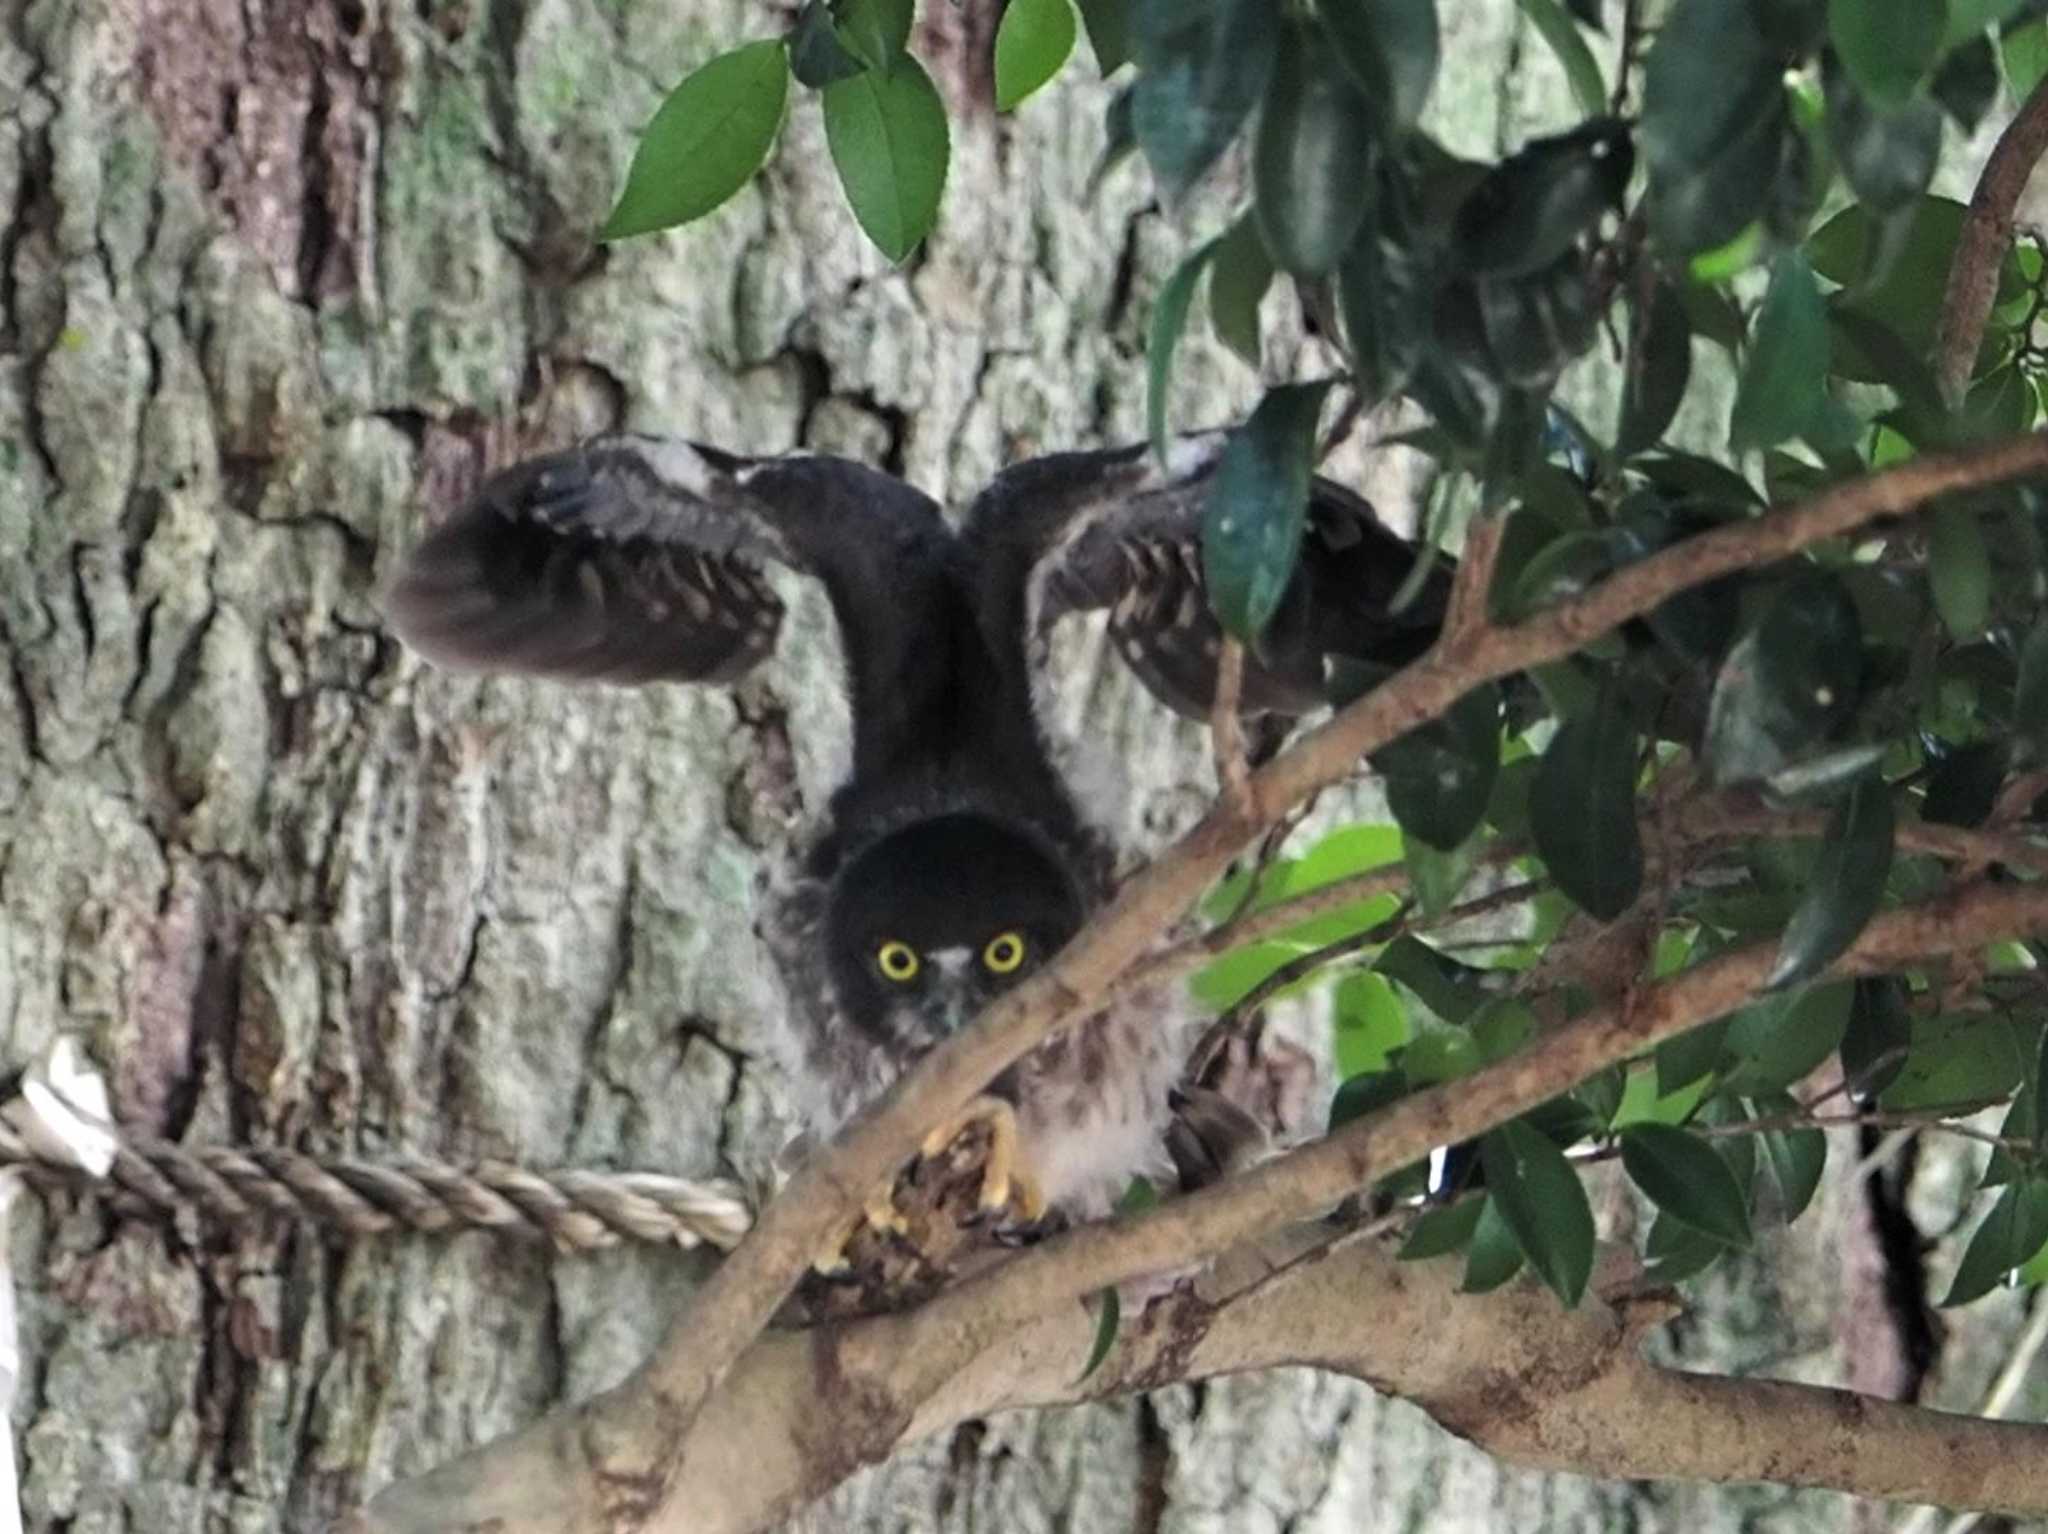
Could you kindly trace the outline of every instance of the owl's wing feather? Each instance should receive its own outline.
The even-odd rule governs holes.
[[[1070,612],[1108,609],[1110,634],[1120,655],[1151,692],[1184,715],[1205,719],[1214,695],[1222,631],[1208,604],[1201,557],[1202,505],[1226,436],[1214,433],[1180,439],[1163,469],[1143,447],[1038,458],[1002,474],[975,503],[965,534],[982,575],[986,621],[1017,623],[1030,635],[1035,661],[1053,624]],[[1440,560],[1415,598],[1397,612],[1392,602],[1420,555],[1380,521],[1369,503],[1333,481],[1314,479],[1299,566],[1274,618],[1246,663],[1243,696],[1246,712],[1299,715],[1328,702],[1325,658],[1339,656],[1395,667],[1426,650],[1440,628],[1450,580],[1450,562]]]
[[[385,599],[397,632],[426,657],[449,667],[631,684],[659,680],[729,683],[773,650],[784,606],[761,576],[765,564],[781,564],[823,581],[842,627],[857,689],[893,663],[914,640],[917,593],[944,554],[948,536],[935,505],[900,481],[851,463],[819,456],[745,461],[673,439],[616,433],[503,470],[408,554]]]

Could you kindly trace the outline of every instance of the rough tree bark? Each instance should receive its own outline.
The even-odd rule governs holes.
[[[68,1031],[109,1070],[124,1126],[175,1138],[760,1176],[778,1143],[774,986],[752,931],[761,877],[835,777],[835,658],[820,605],[799,600],[784,654],[736,696],[481,684],[423,672],[379,630],[373,592],[424,516],[520,448],[620,422],[763,452],[801,444],[882,462],[938,495],[967,493],[1011,456],[1141,434],[1136,357],[1145,300],[1184,243],[1131,170],[1083,206],[1104,92],[1078,75],[1006,123],[985,110],[989,7],[934,4],[920,45],[961,114],[943,228],[906,273],[862,247],[830,184],[816,117],[800,107],[765,181],[704,227],[602,253],[588,245],[641,120],[690,64],[785,17],[729,0],[0,0],[0,767],[0,1008],[12,1067]],[[167,1229],[60,1200],[15,1215],[26,1368],[16,1416],[30,1529],[312,1529],[368,1491],[619,1379],[709,1259],[641,1248],[573,1259],[479,1235],[338,1245],[302,1229]],[[1845,1526],[1846,1498],[1623,1487],[1504,1470],[1362,1386],[1296,1371],[1092,1408],[976,1423],[849,1484],[802,1521],[823,1528],[1468,1528]],[[1829,1259],[1858,1201],[1844,1188],[1758,1272],[1731,1276],[1678,1350],[1724,1364],[1810,1354],[1815,1378],[1837,1369]],[[1209,780],[1200,741],[1127,687],[1076,634],[1065,707],[1133,784],[1125,828],[1148,846],[1199,811]],[[1456,140],[1482,150],[1558,120],[1556,70],[1501,3],[1444,6],[1454,87],[1436,110]],[[1226,420],[1251,396],[1252,378],[1198,344],[1180,418]],[[1779,1306],[1769,1286],[1818,1275]]]

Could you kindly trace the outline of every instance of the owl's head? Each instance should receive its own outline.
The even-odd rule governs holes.
[[[888,833],[849,858],[832,883],[824,932],[840,1006],[853,1023],[905,1051],[922,1051],[970,1020],[989,999],[1026,977],[1069,939],[1086,917],[1081,888],[1056,851],[1035,835],[983,815],[959,813],[929,818]]]

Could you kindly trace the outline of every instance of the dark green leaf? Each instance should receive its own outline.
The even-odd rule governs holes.
[[[800,84],[813,90],[860,73],[869,66],[844,46],[840,40],[829,5],[823,0],[807,0],[789,40],[789,61],[791,72]]]
[[[1473,1014],[1466,1024],[1484,1063],[1494,1063],[1514,1053],[1535,1036],[1538,1026],[1534,1013],[1524,1001],[1510,997],[1491,997]],[[1573,1126],[1578,1127],[1577,1110],[1562,1100],[1553,1100],[1559,1105],[1552,1111],[1568,1115]],[[1569,1139],[1579,1138],[1575,1132]]]
[[[1769,776],[1818,746],[1855,707],[1860,673],[1861,634],[1856,608],[1838,580],[1815,573],[1788,583],[1771,599],[1756,623],[1734,646],[1719,671],[1710,703],[1705,752],[1715,782],[1727,785]]]
[[[1836,52],[1864,94],[1880,105],[1896,106],[1905,102],[1929,71],[1941,49],[1947,27],[1946,0],[1828,0],[1829,33]]]
[[[1691,327],[1683,301],[1674,285],[1660,280],[1652,289],[1647,306],[1636,306],[1633,314],[1616,451],[1625,458],[1655,444],[1669,426],[1685,394],[1691,367]]]
[[[1942,118],[1939,107],[1930,99],[1910,99],[1893,106],[1883,106],[1870,99],[1840,70],[1823,71],[1827,90],[1826,123],[1829,141],[1845,178],[1864,206],[1885,214],[1910,203],[1924,193],[1933,173],[1941,146]],[[1905,0],[1908,5],[1922,6],[1926,0]]]
[[[1913,1021],[1907,1008],[1903,983],[1894,977],[1874,977],[1856,980],[1847,1027],[1839,1049],[1843,1073],[1859,1097],[1876,1096],[1897,1077],[1913,1040]]]
[[[1757,320],[1753,342],[1740,372],[1730,426],[1730,447],[1735,450],[1769,446],[1805,432],[1824,403],[1828,352],[1827,314],[1813,272],[1801,250],[1787,250],[1774,261],[1771,282]]]
[[[1964,419],[1970,433],[1974,438],[1995,439],[2018,434],[2031,426],[2039,402],[2033,382],[2018,364],[2007,364],[1976,380],[1969,389],[1963,411]]]
[[[1889,787],[1878,777],[1861,782],[1833,814],[1808,886],[1786,932],[1765,988],[1774,989],[1796,984],[1820,972],[1845,950],[1866,925],[1880,904],[1892,856],[1894,819]]]
[[[1628,908],[1639,890],[1644,867],[1635,813],[1636,732],[1622,707],[1618,687],[1604,685],[1592,712],[1567,721],[1551,741],[1532,784],[1530,802],[1533,835],[1540,855],[1560,888],[1590,914],[1610,922]]]
[[[1076,0],[1101,74],[1106,78],[1131,58],[1129,0]]]
[[[1168,202],[1177,202],[1234,139],[1262,93],[1273,66],[1281,17],[1269,0],[1132,0],[1133,48],[1141,71],[1134,85],[1133,118],[1136,137]]]
[[[1072,0],[1009,0],[997,29],[994,62],[997,111],[1009,111],[1053,78],[1070,54],[1076,40],[1076,26]]]
[[[1486,996],[1476,983],[1483,974],[1443,954],[1409,933],[1388,944],[1373,966],[1380,973],[1408,987],[1432,1013],[1450,1023],[1463,1023],[1484,1003]]]
[[[2037,754],[2048,754],[2048,618],[2035,623],[2021,648],[2013,706],[2012,727],[2015,734]]]
[[[855,217],[871,241],[893,262],[902,262],[929,232],[935,222],[947,173],[949,133],[943,105],[930,79],[915,59],[905,54],[886,73],[876,70],[826,87],[821,96],[829,150]]]
[[[1941,1306],[1949,1307],[1970,1302],[1993,1289],[2008,1274],[2027,1263],[2048,1241],[2048,1182],[2032,1179],[2008,1185],[1975,1232]]]
[[[1780,1201],[1787,1223],[1795,1221],[1809,1205],[1818,1188],[1825,1166],[1827,1147],[1826,1135],[1815,1127],[1762,1131],[1759,1137],[1779,1191]],[[1750,1117],[1757,1119],[1774,1118],[1796,1115],[1798,1107],[1789,1096],[1779,1094],[1750,1104]]]
[[[1148,435],[1159,463],[1166,463],[1168,451],[1168,403],[1174,352],[1178,346],[1197,284],[1217,251],[1221,237],[1208,241],[1185,258],[1164,283],[1154,301],[1147,339],[1147,401]]]
[[[1404,863],[1416,901],[1425,916],[1435,916],[1449,910],[1476,870],[1479,847],[1475,837],[1450,850],[1440,850],[1418,837],[1406,841]]]
[[[1426,723],[1374,754],[1371,765],[1383,777],[1389,806],[1404,834],[1445,852],[1459,847],[1477,826],[1488,805],[1499,764],[1499,691],[1491,682],[1466,695],[1439,719]]]
[[[1926,823],[1970,827],[1980,826],[1990,816],[2005,775],[2008,754],[2003,743],[1986,741],[1948,751],[1933,763],[1920,816]],[[2048,686],[2048,675],[2036,675],[2035,682]],[[2022,679],[2026,678],[2026,649],[2022,653]],[[2015,701],[2026,694],[2024,681]],[[2048,652],[2036,658],[2048,663]],[[2048,709],[2048,696],[2038,700]]]
[[[1930,366],[1886,322],[1869,312],[1847,304],[1838,304],[1830,308],[1831,333],[1841,352],[1853,355],[1855,366],[1836,369],[1859,379],[1884,383],[1898,396],[1901,409],[1900,424],[1918,447],[1930,450],[1949,445],[1954,432],[1951,416]]]
[[[838,36],[864,65],[883,72],[890,71],[904,54],[913,20],[914,0],[843,0],[838,9]]]
[[[2004,1016],[1996,1014],[1946,1014],[1913,1020],[1912,1046],[1898,1074],[1877,1099],[1884,1109],[1902,1111],[1933,1110],[1947,1111],[1979,1106],[2002,1099],[2021,1081],[2025,1066],[2015,1028]]]
[[[1731,1015],[1723,1043],[1731,1062],[1724,1081],[1728,1090],[1746,1095],[1785,1090],[1805,1078],[1837,1049],[1845,1035],[1854,994],[1848,981],[1812,987],[1792,997],[1766,997]]]
[[[1682,1222],[1661,1214],[1653,1222],[1645,1244],[1644,1281],[1662,1286],[1675,1284],[1704,1270],[1723,1257],[1730,1248]]]
[[[1520,1121],[1511,1121],[1486,1134],[1481,1141],[1481,1157],[1489,1197],[1533,1267],[1568,1308],[1576,1305],[1590,1276],[1594,1252],[1594,1223],[1584,1188],[1563,1152],[1543,1134]]]
[[[710,60],[687,77],[663,102],[642,136],[617,204],[598,235],[604,241],[671,228],[708,214],[733,196],[764,163],[780,126],[790,73],[780,38],[750,43]]]
[[[1938,69],[1932,85],[1932,93],[1941,106],[1965,133],[1972,133],[1996,100],[2001,82],[1996,52],[1988,37],[1980,34],[1950,53]]]
[[[1631,1125],[1621,1133],[1622,1161],[1630,1178],[1661,1212],[1727,1244],[1747,1248],[1752,1238],[1746,1198],[1727,1162],[1703,1139],[1683,1129],[1652,1122]]]
[[[1688,1030],[1658,1046],[1654,1058],[1658,1096],[1667,1096],[1715,1072],[1726,1062],[1726,1039],[1731,1019],[1722,1018]]]
[[[1489,1196],[1478,1199],[1480,1210],[1469,1244],[1466,1268],[1461,1288],[1464,1293],[1480,1294],[1492,1291],[1515,1277],[1523,1265],[1522,1249],[1513,1231],[1500,1212],[1496,1200]]]
[[[1120,1303],[1117,1288],[1110,1284],[1098,1292],[1099,1308],[1095,1333],[1088,1358],[1081,1373],[1076,1379],[1076,1385],[1087,1379],[1104,1361],[1115,1341],[1120,1326]]]
[[[1249,642],[1257,638],[1278,608],[1298,560],[1307,511],[1319,413],[1330,385],[1328,381],[1281,386],[1268,392],[1245,425],[1233,431],[1206,493],[1203,524],[1203,569],[1212,609],[1228,631]]]
[[[1596,116],[1606,109],[1606,87],[1598,65],[1585,41],[1570,17],[1554,0],[1517,0],[1519,7],[1556,57],[1566,76],[1581,111],[1588,116]]]
[[[1267,248],[1278,266],[1298,276],[1320,276],[1337,266],[1371,209],[1375,143],[1371,109],[1345,69],[1301,25],[1286,26],[1255,131],[1252,167],[1255,214]]]
[[[1814,233],[1807,245],[1816,272],[1852,290],[1840,300],[1885,322],[1917,357],[1931,352],[1951,257],[1959,239],[1967,209],[1952,199],[1925,195],[1893,217],[1899,221],[1896,238],[1881,239],[1883,220],[1859,204],[1843,210]],[[2000,301],[2018,295],[2022,282],[2015,259],[2009,255],[2000,275]]]
[[[1438,26],[1434,0],[1324,0],[1318,7],[1318,18],[1336,54],[1370,102],[1378,105],[1390,130],[1399,134],[1413,126],[1428,97],[1438,67]]]
[[[1468,1196],[1446,1206],[1427,1210],[1419,1217],[1397,1255],[1397,1261],[1422,1261],[1462,1250],[1472,1238],[1480,1221],[1486,1201],[1483,1196]]]
[[[1981,634],[1988,620],[1991,576],[1989,555],[1976,514],[1966,507],[1950,503],[1936,507],[1929,520],[1929,571],[1936,608],[1953,637],[1965,643]]]
[[[1409,252],[1390,248],[1368,224],[1347,254],[1338,271],[1338,296],[1350,349],[1356,389],[1366,402],[1376,405],[1401,389],[1408,379],[1429,337],[1431,324],[1429,278],[1416,267]]]
[[[1617,207],[1629,177],[1634,155],[1625,126],[1604,118],[1563,135],[1533,141],[1485,175],[1459,208],[1454,226],[1455,254],[1462,269],[1475,275],[1502,278],[1526,276],[1552,267],[1603,214]]]
[[[1368,1073],[1346,1080],[1334,1094],[1328,1118],[1328,1131],[1333,1132],[1405,1096],[1411,1087],[1404,1071],[1391,1070]]]
[[[1792,128],[1786,108],[1781,50],[1762,34],[1750,0],[1679,0],[1670,11],[1646,60],[1641,135],[1649,173],[1648,205],[1653,229],[1664,246],[1681,257],[1712,249],[1733,240],[1763,212],[1783,158],[1782,139]]]
[[[1247,215],[1232,225],[1215,248],[1209,281],[1208,298],[1211,328],[1217,338],[1255,369],[1261,362],[1259,307],[1275,272],[1253,218]]]

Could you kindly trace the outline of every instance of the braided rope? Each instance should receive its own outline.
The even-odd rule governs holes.
[[[194,1149],[155,1139],[123,1138],[107,1179],[101,1180],[54,1154],[45,1153],[0,1120],[0,1167],[13,1167],[33,1187],[102,1196],[161,1215],[193,1210],[220,1223],[238,1225],[278,1216],[337,1227],[354,1239],[406,1230],[432,1232],[479,1227],[525,1236],[545,1235],[564,1251],[598,1250],[628,1240],[732,1248],[750,1226],[753,1212],[739,1184],[720,1180],[697,1181],[653,1173],[534,1170],[491,1159],[464,1168],[407,1154],[376,1162],[349,1157],[318,1158],[279,1148],[211,1146]]]

